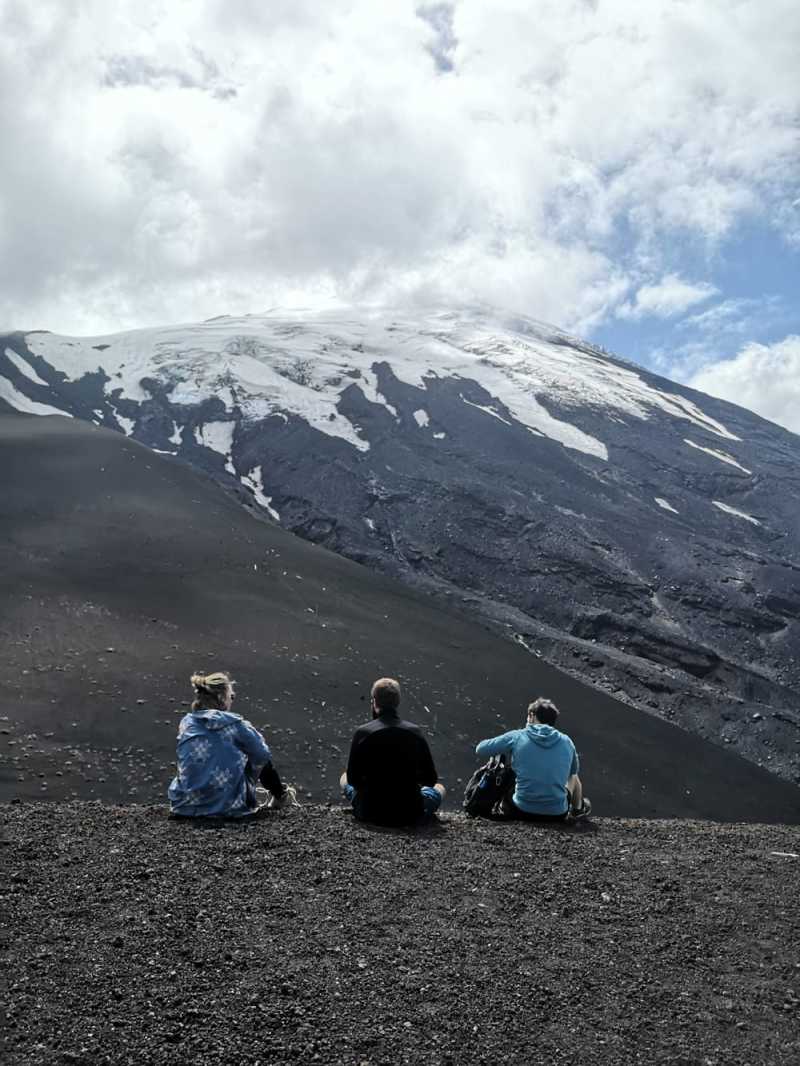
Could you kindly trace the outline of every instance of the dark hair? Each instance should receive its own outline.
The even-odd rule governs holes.
[[[554,727],[559,716],[559,712],[556,706],[551,700],[540,697],[528,705],[528,716],[535,716],[540,723],[552,726]]]
[[[389,711],[393,711],[398,708],[400,700],[400,686],[398,682],[391,678],[380,678],[372,685],[371,696],[379,712]]]

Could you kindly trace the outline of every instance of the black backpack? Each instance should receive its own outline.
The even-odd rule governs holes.
[[[489,761],[474,772],[466,786],[463,803],[463,809],[469,817],[491,817],[496,805],[513,784],[515,777],[514,772],[507,763],[505,755],[491,757]]]

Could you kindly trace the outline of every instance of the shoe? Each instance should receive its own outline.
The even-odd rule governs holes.
[[[580,809],[573,808],[571,811],[571,817],[576,820],[578,820],[586,817],[590,814],[592,809],[591,802],[586,798],[584,798]]]
[[[270,809],[279,809],[290,806],[296,807],[300,805],[296,793],[296,788],[291,785],[285,785],[283,791],[280,796],[272,796],[268,805]]]

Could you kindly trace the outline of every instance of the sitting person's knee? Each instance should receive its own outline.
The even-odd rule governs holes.
[[[444,787],[438,784],[434,786],[426,786],[420,789],[423,803],[423,817],[429,818],[436,814],[441,807],[445,792]]]

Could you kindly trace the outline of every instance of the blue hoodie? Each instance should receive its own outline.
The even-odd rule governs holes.
[[[569,804],[566,787],[569,777],[579,772],[579,759],[571,738],[548,725],[529,725],[522,729],[512,730],[495,738],[482,741],[477,745],[476,754],[481,758],[510,753],[512,767],[516,774],[516,786],[512,802],[523,811],[532,814],[557,815],[565,813]]]
[[[256,809],[255,783],[262,767],[271,761],[271,753],[261,734],[247,721],[233,712],[211,709],[186,714],[180,722],[177,743],[177,775],[170,784],[168,794],[172,813],[184,816],[247,816]]]

